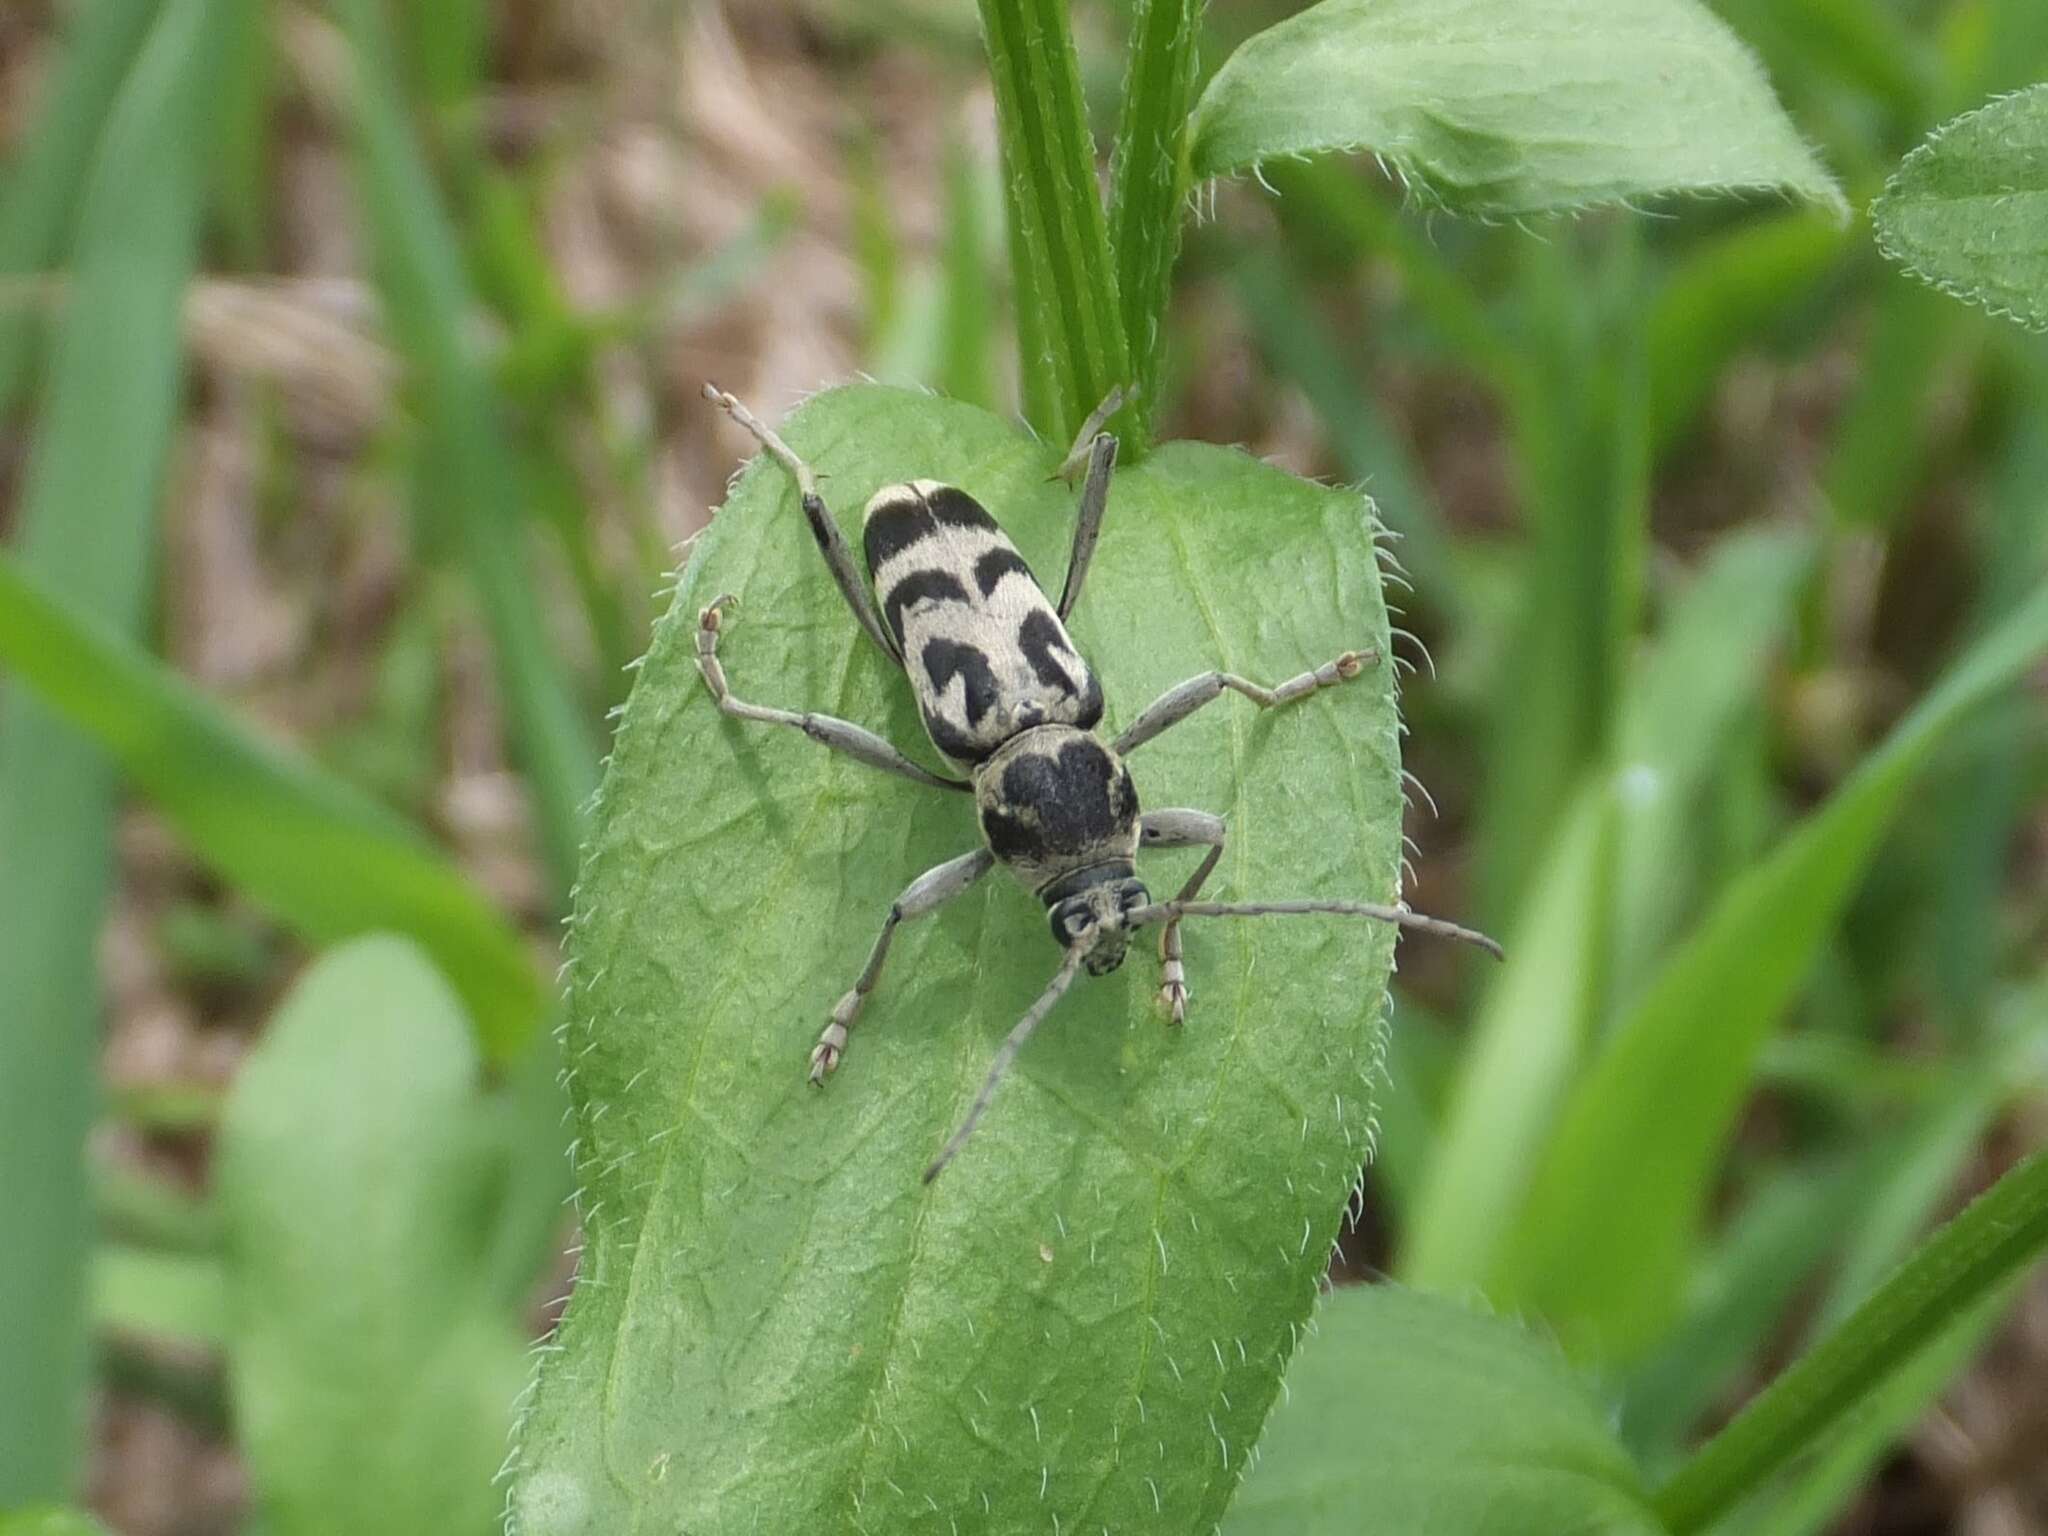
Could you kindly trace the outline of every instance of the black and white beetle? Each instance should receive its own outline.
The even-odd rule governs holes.
[[[896,898],[856,984],[836,1004],[811,1056],[810,1081],[819,1085],[836,1068],[901,922],[930,914],[1001,863],[1044,903],[1063,961],[1049,985],[1006,1038],[967,1116],[923,1176],[935,1179],[972,1134],[1011,1062],[1081,969],[1100,976],[1121,966],[1132,930],[1161,924],[1162,1007],[1175,1024],[1183,1022],[1188,998],[1179,926],[1185,917],[1333,914],[1366,917],[1471,943],[1499,956],[1499,946],[1484,935],[1394,906],[1344,901],[1205,902],[1195,899],[1225,849],[1223,819],[1192,808],[1142,812],[1124,757],[1230,690],[1270,709],[1350,681],[1379,659],[1375,652],[1349,652],[1272,688],[1220,671],[1210,671],[1167,691],[1106,746],[1093,735],[1105,708],[1100,683],[1064,628],[1083,586],[1104,513],[1118,445],[1102,427],[1121,402],[1113,395],[1085,426],[1061,473],[1087,468],[1065,581],[1055,609],[1008,537],[980,504],[960,489],[925,480],[884,487],[864,509],[863,543],[873,589],[863,579],[806,463],[734,397],[708,384],[703,389],[793,477],[813,535],[855,618],[877,645],[908,673],[932,745],[970,776],[959,780],[930,772],[869,731],[837,718],[752,704],[733,695],[717,653],[726,594],[700,612],[697,666],[720,710],[734,718],[794,727],[821,744],[926,786],[973,793],[985,846],[929,869]],[[1207,846],[1208,853],[1172,901],[1154,902],[1134,871],[1139,847]]]

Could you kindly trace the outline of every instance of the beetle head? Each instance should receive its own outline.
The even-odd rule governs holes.
[[[1149,903],[1149,892],[1140,880],[1127,874],[1093,883],[1048,903],[1051,936],[1064,948],[1083,952],[1088,973],[1099,976],[1115,971],[1123,962],[1128,942],[1130,914]]]

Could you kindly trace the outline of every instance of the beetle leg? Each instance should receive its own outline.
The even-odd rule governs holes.
[[[734,396],[707,382],[703,387],[704,396],[723,409],[761,444],[763,450],[780,464],[796,483],[803,511],[826,564],[860,626],[890,658],[902,665],[902,653],[877,611],[868,586],[837,523],[818,491],[815,472],[774,432]]]
[[[733,694],[717,652],[725,607],[737,600],[725,594],[701,611],[697,634],[697,664],[704,683],[722,712],[733,718],[792,727],[829,749],[851,756],[869,765],[926,786],[965,791],[972,787],[967,782],[941,776],[912,761],[879,735],[837,717],[808,712],[796,712],[746,702]]]
[[[857,982],[837,1003],[811,1055],[809,1081],[819,1086],[837,1066],[847,1046],[849,1032],[878,981],[899,923],[924,916],[966,891],[993,867],[994,855],[984,847],[932,868],[912,882],[892,905]]]
[[[1378,651],[1346,651],[1333,660],[1271,688],[1223,671],[1210,671],[1170,689],[1140,714],[1113,743],[1112,750],[1122,757],[1186,719],[1227,691],[1237,692],[1265,709],[1278,707],[1357,678],[1369,664],[1378,664]]]
[[[1182,904],[1195,898],[1221,858],[1226,841],[1226,825],[1222,818],[1193,809],[1162,809],[1141,816],[1141,846],[1155,848],[1206,846],[1210,850],[1173,900]],[[1183,961],[1180,920],[1176,917],[1162,924],[1159,944],[1162,980],[1158,1003],[1170,1022],[1177,1026],[1185,1021],[1188,992]]]

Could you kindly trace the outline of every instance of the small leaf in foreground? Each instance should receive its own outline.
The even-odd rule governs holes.
[[[1191,1016],[1171,1031],[1153,1009],[1158,960],[1145,943],[1116,975],[1081,980],[1030,1043],[973,1142],[933,1186],[918,1176],[959,1122],[1000,1041],[1055,969],[1043,907],[999,876],[903,931],[842,1066],[822,1092],[804,1082],[811,1043],[907,881],[977,842],[970,806],[716,711],[693,666],[696,610],[721,591],[741,594],[719,652],[737,693],[776,706],[830,709],[929,759],[905,679],[858,635],[779,470],[757,464],[701,540],[624,713],[572,924],[570,1060],[587,1244],[579,1284],[524,1433],[512,1512],[520,1536],[646,1528],[694,1532],[1045,1530],[1183,1533],[1213,1526],[1244,1471],[1363,1157],[1392,933],[1347,922],[1216,923],[1186,936]],[[1074,632],[1103,679],[1113,726],[1187,676],[1217,665],[1260,679],[1288,677],[1344,648],[1388,644],[1368,505],[1218,448],[1180,443],[1120,471]],[[1220,898],[1338,894],[1382,901],[1396,890],[1401,800],[1392,672],[1381,669],[1272,715],[1222,700],[1133,758],[1140,800],[1227,814],[1233,836],[1212,888]],[[871,385],[814,398],[783,429],[849,520],[880,485],[922,475],[958,484],[993,510],[1056,591],[1075,514],[1072,493],[1047,479],[1056,457],[986,411]],[[1164,852],[1140,864],[1153,890],[1172,889],[1197,856]]]
[[[236,1080],[220,1130],[217,1188],[227,1228],[228,1338],[236,1425],[266,1518],[277,1536],[489,1536],[498,1529],[503,1500],[492,1484],[527,1366],[511,1319],[489,1304],[485,1262],[499,1175],[497,1145],[481,1112],[478,1057],[457,997],[410,942],[373,936],[332,951],[301,980]]]
[[[1871,211],[1878,241],[1887,256],[1943,292],[2033,327],[2048,327],[2048,83],[1995,101],[1944,126],[1906,157]]]
[[[1612,1433],[1609,1412],[1573,1374],[1556,1349],[1509,1321],[1393,1285],[1341,1289],[1318,1314],[1316,1331],[1288,1376],[1289,1401],[1275,1416],[1259,1464],[1224,1527],[1224,1536],[1516,1536],[1537,1532],[1592,1536],[1649,1536],[1660,1531],[1634,1465]]]
[[[1193,121],[1193,168],[1198,179],[1243,172],[1269,159],[1335,151],[1371,152],[1394,168],[1417,195],[1457,211],[1509,214],[1573,208],[1680,192],[1780,191],[1846,213],[1842,194],[1783,112],[1756,60],[1728,28],[1697,0],[1325,0],[1249,39],[1224,65],[1203,94]]]

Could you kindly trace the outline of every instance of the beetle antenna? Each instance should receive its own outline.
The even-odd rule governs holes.
[[[1322,914],[1364,917],[1476,946],[1498,959],[1505,958],[1500,943],[1481,933],[1440,919],[1399,907],[1371,903],[1305,900],[1258,903],[1227,903],[1192,901],[1172,901],[1140,907],[1128,915],[1127,926],[1133,928],[1190,917],[1243,917]]]
[[[1059,969],[1046,989],[1010,1032],[997,1054],[984,1082],[964,1120],[923,1175],[923,1182],[929,1184],[943,1171],[972,1135],[1012,1063],[1032,1034],[1071,984],[1084,958],[1084,951],[1077,945],[1069,948]]]

